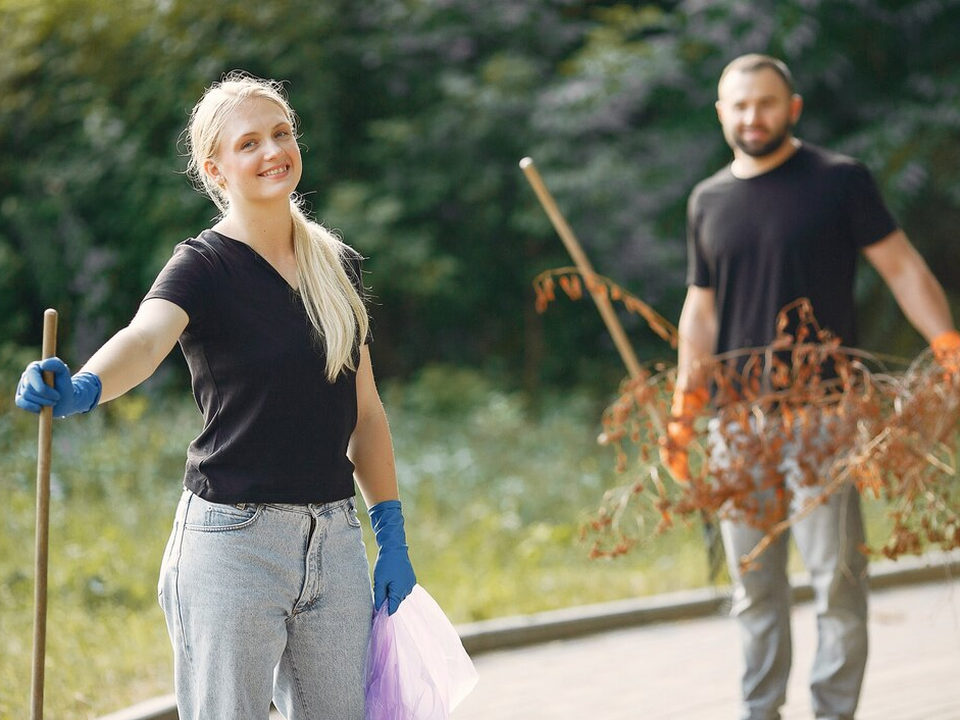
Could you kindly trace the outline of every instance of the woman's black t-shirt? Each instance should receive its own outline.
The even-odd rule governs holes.
[[[269,502],[302,503],[330,502],[354,495],[353,465],[347,456],[347,447],[357,419],[355,372],[344,370],[333,384],[326,378],[324,350],[316,338],[299,295],[252,247],[210,230],[179,244],[144,299],[163,298],[185,310],[190,320],[179,341],[191,374],[193,393],[204,419],[203,431],[188,447],[184,486],[208,501],[222,503]],[[343,259],[349,275],[360,292],[360,257],[352,254]]]

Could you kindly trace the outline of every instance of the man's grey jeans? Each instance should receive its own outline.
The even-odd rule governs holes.
[[[867,559],[860,550],[865,538],[858,491],[848,483],[792,526],[791,532],[812,581],[817,622],[818,642],[810,679],[813,712],[818,719],[852,720],[857,706],[867,658]],[[758,557],[759,566],[745,572],[740,571],[739,559],[751,551],[766,533],[762,530],[740,521],[734,515],[721,520],[721,532],[735,589],[731,613],[740,625],[744,661],[741,720],[779,720],[779,708],[784,704],[792,653],[790,619],[790,590],[787,573],[788,533],[784,534]],[[806,450],[792,437],[782,444],[778,469],[781,485],[792,493],[789,509],[792,516],[808,498],[822,494],[820,486],[803,486],[800,466]],[[719,433],[719,421],[713,420],[710,427],[710,460],[715,468],[730,464],[739,449],[735,430]],[[774,493],[774,487],[757,492]]]

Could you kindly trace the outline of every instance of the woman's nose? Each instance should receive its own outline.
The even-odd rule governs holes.
[[[265,143],[264,147],[265,157],[270,158],[278,157],[283,151],[280,145],[276,141],[270,140]]]

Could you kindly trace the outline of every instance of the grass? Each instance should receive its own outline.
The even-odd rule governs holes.
[[[614,459],[594,441],[604,400],[575,392],[547,399],[534,412],[519,395],[501,392],[473,371],[428,367],[413,383],[381,387],[393,431],[411,554],[419,579],[456,623],[703,586],[706,582],[706,555],[698,527],[676,530],[617,560],[591,560],[577,539],[580,521],[595,508],[604,489],[619,482],[612,469]],[[59,720],[94,718],[141,700],[172,691],[172,664],[164,622],[155,594],[158,566],[179,494],[186,445],[199,429],[199,416],[190,401],[158,402],[133,394],[89,415],[55,423],[51,513],[46,713]],[[0,452],[5,459],[0,488],[4,534],[0,535],[0,717],[24,717],[28,714],[32,628],[36,419],[14,410],[0,415]]]

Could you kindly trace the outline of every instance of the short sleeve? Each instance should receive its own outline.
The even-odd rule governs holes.
[[[176,304],[186,312],[192,325],[202,317],[205,299],[210,297],[214,279],[211,259],[204,254],[194,242],[189,240],[177,245],[171,257],[159,274],[144,299],[160,298]]]
[[[898,225],[883,200],[875,181],[867,168],[857,162],[849,164],[845,179],[850,237],[857,248],[861,249],[883,239],[897,229]]]
[[[687,212],[687,265],[686,282],[687,286],[711,287],[711,275],[709,265],[702,251],[702,245],[700,241],[699,212],[699,193],[695,190],[691,195],[688,201]]]

